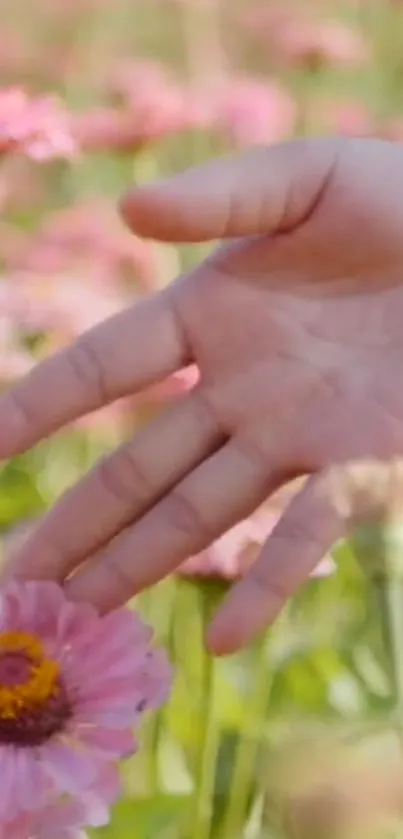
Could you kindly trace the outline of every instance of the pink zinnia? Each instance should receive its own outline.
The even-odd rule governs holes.
[[[289,92],[276,82],[246,77],[233,78],[230,85],[217,94],[216,119],[218,124],[235,144],[240,145],[270,143],[275,143],[292,135],[295,126],[296,116],[296,105]]]
[[[88,817],[84,806],[80,802],[70,801],[55,807],[50,807],[36,813],[24,814],[6,826],[5,833],[0,834],[8,839],[56,839],[87,839],[87,834],[82,831],[81,827],[83,823],[88,823]]]
[[[2,789],[0,800],[0,839],[53,839],[56,820],[61,824],[59,835],[71,839],[81,836],[80,829],[85,823],[94,826],[108,822],[109,806],[118,798],[119,786],[115,762],[134,753],[137,747],[132,729],[146,709],[158,707],[167,698],[170,682],[170,668],[164,653],[150,647],[151,631],[132,610],[120,609],[100,618],[93,606],[68,602],[61,588],[53,582],[10,582],[0,594],[0,773]]]
[[[31,98],[20,88],[8,88],[0,91],[0,153],[13,152],[22,153],[39,162],[55,158],[69,158],[77,152],[77,144],[72,134],[68,116],[56,98],[48,96]]]

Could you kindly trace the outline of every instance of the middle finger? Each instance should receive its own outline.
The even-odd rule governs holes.
[[[223,443],[223,436],[201,389],[197,388],[170,406],[146,428],[97,465],[75,486],[67,492],[27,539],[7,571],[13,575],[62,580],[71,573],[78,564],[112,538],[123,528],[140,516],[190,470]]]
[[[263,453],[247,443],[235,438],[190,473],[133,525],[127,528],[99,554],[95,556],[66,583],[69,596],[91,602],[102,612],[115,608],[129,599],[132,595],[156,582],[171,572],[188,557],[204,549],[225,531],[250,514],[289,477],[285,474],[289,458],[289,447],[280,445],[276,438],[270,452]]]

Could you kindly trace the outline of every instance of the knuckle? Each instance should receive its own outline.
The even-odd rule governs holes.
[[[104,369],[101,359],[93,347],[89,339],[82,337],[75,345],[67,355],[67,359],[75,379],[87,394],[89,393],[94,403],[100,405],[109,401],[108,391]]]
[[[304,545],[317,543],[317,535],[309,518],[300,515],[298,516],[285,515],[284,519],[280,522],[277,529],[273,532],[272,539],[290,543],[299,543]]]
[[[190,551],[202,548],[210,544],[214,539],[216,534],[212,532],[212,528],[209,525],[203,518],[200,512],[186,494],[176,489],[172,491],[167,500],[167,508],[166,512],[170,527],[179,534],[184,540]]]
[[[260,595],[263,594],[276,602],[280,604],[284,603],[290,595],[290,591],[283,576],[277,575],[268,563],[257,561],[250,573],[249,580]]]
[[[130,568],[125,559],[125,555],[117,552],[107,552],[103,562],[104,569],[110,581],[110,585],[114,592],[114,599],[120,603],[124,603],[128,601],[134,592],[134,583]]]
[[[323,371],[320,381],[320,388],[326,396],[328,403],[333,404],[339,403],[346,398],[346,385],[345,376],[341,370],[333,366],[333,367]]]
[[[126,504],[131,503],[145,504],[152,493],[152,489],[146,473],[136,456],[128,446],[124,446],[110,457],[105,458],[97,467],[99,479],[107,494],[115,498],[118,502]]]
[[[37,413],[36,402],[28,398],[25,394],[23,389],[15,388],[14,390],[10,391],[9,396],[13,409],[20,419],[23,426],[29,430],[31,427],[36,425],[37,417]]]
[[[184,313],[184,308],[182,304],[181,295],[177,293],[177,288],[174,284],[164,289],[161,294],[164,298],[168,308],[173,326],[174,331],[178,345],[182,347],[182,361],[183,365],[192,361],[194,357],[194,353],[187,323],[187,320]]]
[[[35,553],[40,559],[40,568],[47,572],[51,569],[52,576],[60,581],[69,575],[74,569],[77,556],[77,546],[74,540],[65,540],[59,533],[50,520],[49,524],[45,519],[39,526],[37,533],[33,535],[35,539]]]
[[[262,441],[254,439],[250,436],[244,436],[237,439],[237,445],[238,451],[251,470],[259,477],[266,474],[267,470],[272,466],[270,457]]]
[[[319,541],[311,522],[299,516],[291,517],[286,516],[277,526],[269,538],[270,554],[270,559],[263,558],[255,563],[250,572],[250,581],[256,589],[264,592],[272,599],[279,604],[283,603],[293,594],[295,587],[295,567],[289,563],[289,557],[295,555],[295,549],[304,553],[308,550],[309,554],[318,551]]]
[[[228,423],[218,399],[212,388],[208,388],[204,386],[198,386],[195,390],[195,399],[193,405],[194,416],[199,428],[204,428],[218,433],[222,443],[228,440],[231,434],[230,424]]]
[[[193,408],[195,419],[199,426],[200,427],[209,427],[215,425],[215,409],[207,392],[204,388],[198,387],[195,393],[195,399],[193,404]]]

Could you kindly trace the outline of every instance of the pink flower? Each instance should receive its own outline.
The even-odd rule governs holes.
[[[218,94],[216,102],[216,123],[232,141],[239,145],[259,144],[270,142],[277,142],[292,135],[294,129],[296,117],[296,108],[295,103],[289,93],[277,83],[272,81],[263,81],[247,77],[242,77],[234,80]]]
[[[90,110],[78,116],[75,121],[74,133],[80,146],[84,151],[95,152],[114,151],[132,153],[138,151],[149,139],[143,127],[131,112],[123,112],[115,108],[103,107]]]
[[[121,280],[126,284],[134,283],[140,290],[149,291],[156,287],[157,266],[152,246],[129,232],[120,220],[114,204],[97,199],[74,204],[50,215],[40,229],[33,234],[24,247],[16,248],[14,260],[9,264],[11,268],[38,274],[71,274],[90,277],[92,286],[94,277],[98,278],[96,284],[102,283],[114,286]]]
[[[179,573],[185,577],[196,577],[232,581],[242,577],[257,558],[261,548],[280,519],[287,503],[295,492],[295,487],[291,485],[278,494],[277,498],[259,508],[252,516],[242,521],[217,540],[206,550],[186,561],[180,568]],[[334,569],[334,564],[332,558],[327,554],[310,576],[317,577],[328,576]]]
[[[322,102],[313,114],[314,120],[324,126],[327,131],[331,131],[348,136],[368,136],[375,133],[375,128],[373,120],[369,111],[358,101],[346,99],[347,100],[330,100],[327,102]]]
[[[29,98],[21,88],[8,88],[0,92],[0,152],[17,152],[22,153],[35,160],[40,162],[55,158],[69,158],[77,152],[77,147],[70,130],[69,122],[66,114],[57,100],[52,97]]]
[[[13,279],[20,293],[19,323],[21,328],[25,327],[30,332],[40,331],[58,334],[68,339],[88,329],[119,311],[123,305],[123,298],[112,290],[84,284],[82,279],[69,276],[58,276],[22,275]]]
[[[3,832],[4,828],[0,828],[0,839],[38,839],[54,839],[57,835],[57,839],[87,839],[87,835],[81,830],[81,826],[88,823],[88,818],[84,806],[77,802],[65,802],[56,807],[49,807],[35,813],[24,814],[8,824]]]
[[[47,333],[48,340],[52,342],[52,347],[62,346],[73,339],[77,335],[100,322],[121,309],[125,299],[118,289],[108,288],[94,284],[84,284],[82,277],[73,277],[69,275],[55,275],[19,273],[12,275],[10,280],[0,281],[0,303],[3,302],[2,312],[14,329],[14,335],[21,334],[26,337],[32,334]]]
[[[113,98],[117,100],[126,113],[126,122],[131,118],[133,129],[137,128],[136,143],[140,145],[159,140],[184,130],[207,127],[211,118],[211,110],[205,99],[189,86],[185,85],[172,76],[164,65],[150,61],[136,61],[130,60],[121,64],[108,85]]]
[[[0,839],[54,839],[55,820],[68,818],[61,835],[68,839],[79,836],[78,828],[85,823],[95,826],[108,822],[109,807],[119,795],[119,784],[114,762],[136,752],[137,745],[132,730],[145,710],[160,706],[167,698],[171,676],[168,662],[163,652],[150,647],[151,631],[133,611],[122,609],[100,618],[93,606],[68,602],[61,588],[50,581],[8,583],[0,594],[0,772],[2,787],[0,799]]]
[[[311,19],[299,9],[295,14],[281,8],[247,15],[246,25],[269,47],[271,59],[276,58],[279,63],[315,70],[323,66],[330,66],[341,69],[358,67],[371,59],[370,49],[359,32],[335,20],[317,20]]]
[[[81,800],[65,800],[36,811],[26,812],[16,818],[13,822],[7,823],[5,830],[0,825],[0,839],[56,839],[87,839],[87,834],[81,829],[83,825],[90,827],[100,827],[106,825],[109,821],[109,808],[116,800],[120,792],[118,771],[113,767],[108,767],[100,776],[97,782],[96,788],[90,788],[83,795]]]
[[[358,35],[343,25],[336,23],[319,23],[303,24],[296,22],[294,27],[290,27],[285,34],[284,43],[284,52],[290,60],[303,65],[314,67],[327,64],[337,67],[356,67],[370,57],[366,46]]]

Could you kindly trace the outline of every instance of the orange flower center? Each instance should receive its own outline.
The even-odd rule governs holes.
[[[38,745],[61,728],[71,713],[71,708],[62,682],[59,663],[46,655],[42,642],[36,637],[25,632],[12,631],[0,633],[0,742],[18,745]]]

